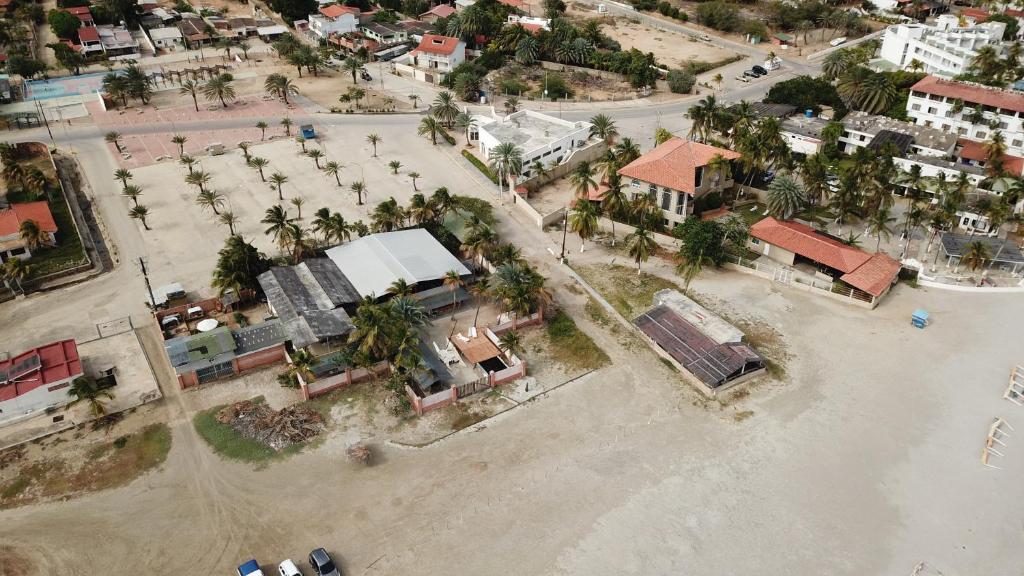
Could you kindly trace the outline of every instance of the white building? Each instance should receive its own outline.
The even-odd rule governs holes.
[[[527,179],[531,176],[530,167],[536,160],[547,166],[561,164],[572,151],[586,146],[592,126],[589,122],[564,120],[533,111],[524,109],[502,117],[477,117],[475,125],[470,128],[470,138],[479,140],[479,152],[482,157],[488,158],[492,149],[502,143],[512,143],[522,150],[523,170],[522,179]]]
[[[184,47],[184,42],[182,32],[176,27],[151,28],[148,32],[155,48],[170,51],[176,51]]]
[[[918,155],[942,158],[951,156],[956,148],[957,135],[937,129],[901,121],[882,116],[870,115],[864,112],[857,111],[849,114],[842,120],[844,130],[839,140],[847,154],[852,153],[856,148],[867,147],[877,150],[890,143],[898,149],[899,156]]]
[[[354,32],[358,29],[360,10],[357,8],[333,4],[319,8],[318,13],[309,15],[308,20],[309,32],[319,39],[325,40],[332,35],[339,35]]]
[[[425,34],[416,49],[395,61],[395,71],[402,75],[409,75],[418,80],[434,84],[443,82],[449,73],[460,64],[465,61],[466,44],[457,38],[429,34]]]
[[[935,128],[968,139],[980,141],[988,140],[995,130],[999,130],[1005,139],[1008,154],[1015,156],[1024,156],[1024,92],[989,87],[976,84],[942,79],[932,76],[927,76],[912,87],[908,101],[907,114],[917,125]]]
[[[915,61],[921,63],[924,72],[952,77],[964,73],[981,47],[991,45],[1003,52],[1000,44],[1006,25],[1001,22],[988,22],[973,25],[973,19],[960,20],[957,16],[946,14],[939,17],[935,26],[920,24],[903,24],[891,26],[886,29],[880,52],[880,58],[883,67],[894,67],[898,69],[908,69]]]
[[[507,18],[507,23],[514,25],[518,24],[531,31],[538,29],[550,30],[550,19],[527,16],[521,16],[514,14],[510,14]]]
[[[781,123],[781,135],[793,152],[808,155],[819,153],[823,143],[822,133],[830,122],[820,117],[808,117],[804,115],[799,115],[784,119]]]

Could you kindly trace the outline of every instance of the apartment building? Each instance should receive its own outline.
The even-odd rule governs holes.
[[[977,84],[943,79],[935,76],[927,76],[912,87],[907,106],[907,114],[916,124],[949,132],[965,139],[980,141],[988,140],[996,130],[1000,131],[1006,142],[1008,155],[1024,156],[1024,92],[994,88]]]
[[[982,46],[994,46],[1002,53],[1001,40],[1006,27],[1005,23],[993,21],[977,24],[972,19],[946,14],[939,17],[935,26],[920,24],[903,24],[891,26],[886,29],[880,52],[879,67],[887,68],[908,69],[920,62],[923,71],[930,74],[951,77],[964,73]]]

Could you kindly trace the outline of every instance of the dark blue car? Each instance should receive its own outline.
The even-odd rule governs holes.
[[[244,563],[237,568],[237,576],[264,576],[257,561],[253,559]]]

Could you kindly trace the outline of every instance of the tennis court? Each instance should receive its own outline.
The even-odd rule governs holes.
[[[34,80],[26,82],[26,100],[42,100],[68,96],[82,95],[96,92],[100,90],[105,72],[98,72],[86,74],[42,80]]]

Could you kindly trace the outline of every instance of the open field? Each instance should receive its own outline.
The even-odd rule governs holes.
[[[735,52],[701,41],[665,30],[657,30],[636,22],[621,18],[616,18],[609,24],[602,25],[602,31],[621,44],[624,50],[635,48],[645,53],[653,51],[659,63],[666,67],[683,68],[690,62],[720,62],[736,56]]]

